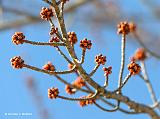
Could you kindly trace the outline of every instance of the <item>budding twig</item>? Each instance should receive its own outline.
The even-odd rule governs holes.
[[[121,65],[119,75],[118,86],[119,88],[122,84],[122,79],[124,70],[125,60],[125,44],[126,40],[125,42],[126,38],[125,40],[126,35],[124,34],[122,34],[122,38],[121,51]],[[121,90],[118,91],[121,93]]]
[[[54,7],[58,21],[61,31],[62,32],[63,38],[67,38],[68,37],[67,34],[66,28],[64,22],[64,20],[59,8],[56,3],[56,0],[52,0],[52,6]]]
[[[50,71],[42,69],[32,66],[26,64],[22,64],[24,65],[22,66],[32,70],[39,72],[45,73],[51,75],[55,74],[54,73],[54,71]]]
[[[45,43],[41,42],[38,42],[26,40],[24,40],[24,42],[30,44],[35,45],[39,45],[52,46],[65,46],[65,43],[47,43],[43,42]]]
[[[75,64],[71,70],[61,71],[56,71],[53,73],[58,74],[66,74],[73,73],[75,70],[76,67]]]
[[[81,64],[85,63],[84,62],[86,51],[87,50],[83,49],[82,52],[80,63]]]
[[[94,103],[96,106],[97,107],[104,111],[109,112],[113,112],[117,111],[117,107],[116,107],[113,109],[107,109],[98,104],[99,103],[94,102]]]
[[[98,69],[100,65],[97,64],[94,68],[93,70],[89,75],[90,77],[94,75],[94,74]]]
[[[58,95],[59,98],[72,101],[82,101],[91,100],[96,98],[98,94],[98,91],[96,91],[91,97],[83,98],[71,98],[63,96]]]
[[[82,88],[80,88],[69,83],[65,80],[60,77],[59,75],[55,74],[53,75],[60,81],[66,85],[68,85],[73,88],[74,88],[83,92],[89,93],[93,93],[90,91],[86,90]]]
[[[120,106],[118,109],[118,110],[124,113],[129,114],[139,114],[140,112],[139,113],[134,111],[128,111],[124,109],[123,110]],[[100,100],[106,104],[112,107],[116,107],[116,105],[106,100],[101,97],[100,96]]]
[[[44,73],[51,75],[54,75],[58,80],[67,85],[71,86],[71,87],[76,89],[79,90],[84,91],[82,92],[92,93],[90,91],[80,88],[79,88],[76,86],[72,85],[63,79],[52,71],[48,71],[43,69],[38,69],[40,68],[35,67],[25,64],[23,64],[23,67],[25,67],[29,69],[33,70]]]
[[[104,83],[104,87],[105,89],[108,85],[108,81],[109,77],[107,75]]]
[[[59,47],[56,47],[56,49],[59,53],[68,63],[73,64],[71,60],[70,62],[70,59],[63,53]]]
[[[65,3],[61,2],[61,13],[62,17],[64,17],[63,12],[64,14],[64,4]]]
[[[151,107],[154,109],[160,106],[160,102],[158,100],[156,104],[155,102]]]
[[[129,79],[132,75],[130,72],[125,78],[122,84],[119,88],[114,91],[115,92],[120,91],[125,85],[128,81]]]
[[[59,31],[58,31],[55,33],[58,38],[63,42],[65,42],[62,37]],[[55,26],[52,20],[53,19],[49,19],[49,21],[51,28],[54,28],[55,30]]]

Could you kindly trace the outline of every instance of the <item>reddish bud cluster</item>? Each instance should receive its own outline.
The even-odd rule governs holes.
[[[68,33],[68,38],[69,42],[73,45],[73,44],[77,43],[78,39],[77,41],[77,36],[75,32],[68,32],[67,35]]]
[[[146,57],[146,53],[145,49],[141,48],[138,48],[135,53],[133,57],[133,60],[137,61],[141,61],[145,60],[147,56]]]
[[[118,29],[117,33],[119,34],[123,34],[127,35],[130,31],[130,28],[128,22],[124,21],[126,22],[121,22],[117,25]]]
[[[80,77],[78,77],[72,84],[72,85],[78,87],[76,88],[80,88],[86,85],[84,80]],[[77,90],[76,89],[71,87],[70,85],[66,85],[65,89],[66,93],[72,95],[70,94],[74,94]]]
[[[137,64],[134,62],[130,62],[132,63],[128,64],[128,69],[132,75],[135,75],[139,73],[141,69],[141,67]]]
[[[66,85],[65,90],[67,94],[71,94],[70,95],[75,93],[76,91],[77,90],[73,88],[69,85]]]
[[[83,100],[79,101],[79,105],[82,107],[86,106],[90,104],[93,104],[95,101],[95,99],[90,99],[86,100]],[[92,94],[87,95],[89,96],[81,97],[84,98],[88,98],[92,97]]]
[[[80,41],[80,47],[85,50],[87,49],[91,49],[92,44],[91,41],[92,40],[87,40],[86,38]]]
[[[41,18],[45,20],[50,20],[51,18],[52,16],[53,18],[54,14],[51,8],[48,8],[42,7],[40,14]]]
[[[105,67],[103,68],[104,74],[104,76],[107,76],[111,74],[112,72],[112,67],[111,66],[107,68]]]
[[[12,37],[12,42],[17,45],[25,43],[24,42],[25,37],[24,34],[21,32],[15,32],[15,33]]]
[[[80,88],[86,85],[84,80],[80,77],[78,77],[72,84],[77,87]]]
[[[58,33],[58,28],[51,27],[50,32],[49,34],[51,35],[55,35],[53,34]]]
[[[52,37],[49,41],[50,43],[55,42],[60,42],[60,39],[59,38],[55,36],[56,37]]]
[[[10,59],[10,60],[12,67],[18,69],[23,68],[24,62],[24,61],[20,56],[16,56]]]
[[[50,71],[55,71],[55,69],[54,65],[50,62],[49,62],[43,66],[43,69]]]
[[[55,87],[48,89],[48,98],[52,99],[56,99],[59,93],[59,92],[58,88],[53,88]]]
[[[99,56],[98,54],[95,58],[95,61],[98,65],[102,64],[103,66],[106,62],[106,56],[103,56],[101,53]]]

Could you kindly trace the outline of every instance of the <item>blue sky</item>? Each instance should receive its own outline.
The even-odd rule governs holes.
[[[34,78],[37,86],[38,92],[42,99],[42,107],[46,108],[49,111],[50,119],[75,119],[82,119],[90,118],[95,119],[99,118],[103,119],[107,118],[118,119],[143,119],[141,118],[149,119],[149,117],[143,114],[139,115],[127,115],[120,112],[109,113],[101,111],[94,106],[89,106],[82,108],[75,102],[70,102],[58,99],[54,100],[48,99],[47,95],[47,91],[49,87],[55,86],[59,87],[60,91],[62,95],[66,95],[64,89],[64,85],[59,82],[55,77],[48,76],[48,75],[26,69],[18,70],[13,69],[10,65],[9,59],[15,56],[20,55],[24,59],[26,63],[41,68],[46,62],[50,61],[55,64],[56,68],[60,70],[67,69],[67,64],[64,60],[56,51],[54,48],[46,46],[34,46],[26,44],[16,46],[11,43],[11,37],[15,31],[22,31],[26,35],[26,39],[34,41],[39,41],[48,42],[49,38],[48,31],[49,33],[49,23],[43,22],[14,29],[10,29],[5,31],[0,31],[0,52],[1,56],[0,61],[0,116],[1,119],[17,119],[17,116],[4,116],[4,113],[10,113],[14,112],[18,113],[23,112],[27,112],[32,113],[32,116],[27,116],[27,119],[40,119],[38,107],[26,85],[26,77],[30,76]],[[92,40],[93,46],[91,50],[87,52],[86,60],[83,66],[89,72],[93,69],[95,65],[94,60],[94,56],[101,53],[107,56],[107,61],[106,66],[113,66],[113,72],[110,77],[108,89],[115,89],[117,85],[117,82],[120,64],[120,51],[121,37],[116,34],[116,23],[111,29],[107,29],[102,31],[102,35],[103,45],[96,44],[99,40],[92,35],[91,27],[86,25],[85,23],[78,20],[79,15],[83,14],[82,10],[78,10],[74,17],[73,23],[67,27],[68,31],[75,31],[77,34],[79,40],[85,37]],[[151,100],[148,93],[146,86],[141,79],[139,79],[136,75],[129,80],[128,84],[124,89],[124,94],[137,101],[141,103],[148,104],[152,104]],[[159,97],[160,91],[158,89],[160,81],[157,77],[159,73],[159,67],[160,63],[153,58],[147,60],[147,69],[155,69],[153,70],[149,70],[151,82],[152,82],[158,98]],[[132,1],[124,0],[123,2],[119,0],[119,6],[127,10],[128,10],[127,14],[137,12],[141,12],[149,18],[152,14],[147,15],[148,11],[138,0]],[[134,52],[138,46],[135,42],[127,42],[126,53],[126,66],[129,62],[129,58]],[[94,77],[94,80],[103,85],[104,78],[102,70],[102,66],[100,68]],[[66,74],[64,77],[68,82],[73,80],[77,77],[73,75],[66,76]],[[77,42],[76,49],[78,56],[82,55],[81,54],[81,50]],[[147,20],[147,27],[153,27],[149,20]],[[128,72],[125,66],[125,76]],[[123,19],[131,20],[126,17],[125,15]],[[156,24],[159,25],[159,21],[156,21]],[[66,19],[71,16],[67,15]],[[129,40],[130,36],[126,39]],[[143,27],[145,28],[142,24],[141,26]],[[40,100],[39,98],[36,100]],[[22,119],[25,117],[21,117]]]

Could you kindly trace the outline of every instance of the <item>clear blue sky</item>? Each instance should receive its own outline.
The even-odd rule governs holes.
[[[67,64],[59,55],[54,48],[50,47],[38,46],[34,46],[26,44],[21,45],[17,46],[11,43],[11,37],[15,31],[22,31],[26,35],[26,39],[36,41],[41,41],[46,42],[50,39],[48,33],[50,28],[48,22],[42,22],[44,23],[30,25],[23,27],[15,29],[11,29],[4,31],[0,31],[0,54],[1,58],[0,59],[0,119],[17,119],[17,116],[4,116],[4,113],[10,113],[14,112],[18,113],[23,112],[27,112],[32,113],[32,116],[27,116],[26,119],[40,119],[38,110],[35,102],[31,94],[26,85],[26,76],[32,76],[35,80],[38,91],[38,94],[42,96],[43,107],[48,109],[51,119],[85,119],[89,118],[96,119],[105,119],[109,118],[114,119],[149,119],[149,117],[143,114],[139,115],[127,115],[120,112],[109,113],[101,111],[94,106],[88,106],[82,109],[76,102],[72,102],[64,101],[59,99],[55,100],[50,100],[47,96],[47,89],[53,86],[58,86],[62,95],[66,95],[64,90],[64,86],[54,77],[48,76],[48,75],[26,69],[18,70],[13,69],[10,65],[9,59],[18,55],[22,56],[26,63],[41,68],[46,62],[50,61],[55,65],[58,70],[67,69]],[[113,72],[110,78],[109,89],[115,89],[117,85],[117,80],[119,71],[120,63],[120,41],[121,37],[116,34],[116,25],[109,29],[104,30],[102,35],[103,45],[97,44],[98,40],[92,35],[91,28],[82,22],[78,18],[78,14],[83,16],[83,12],[79,9],[74,16],[73,24],[70,26],[68,26],[68,30],[76,32],[79,40],[85,37],[92,40],[93,46],[91,50],[87,52],[86,61],[83,66],[87,71],[91,71],[95,65],[94,60],[94,56],[101,53],[107,56],[107,61],[106,66],[113,66]],[[136,77],[131,78],[127,85],[124,89],[124,94],[137,101],[146,104],[152,104],[146,87],[142,80],[135,76]],[[157,77],[159,73],[159,67],[157,67],[160,63],[154,59],[149,59],[147,65],[148,69],[155,69],[150,71],[151,75],[150,74],[151,81],[155,87],[157,96],[158,97],[160,92],[159,88],[160,81]],[[131,13],[138,12],[144,13],[144,17],[148,13],[145,7],[141,3],[137,2],[138,0],[131,1],[127,0],[122,1],[119,0],[120,6],[123,5],[122,8],[127,10],[129,12],[127,14]],[[126,59],[126,66],[129,62],[128,58],[131,56],[138,46],[136,45],[132,45],[132,42],[127,42]],[[101,66],[97,73],[94,77],[95,81],[96,81],[103,85],[104,78],[103,75],[102,68]],[[67,81],[71,81],[76,78],[74,75],[64,76]],[[79,56],[82,54],[77,42],[76,49]],[[128,72],[125,66],[125,76]],[[130,20],[125,15],[124,19]],[[150,19],[146,21],[150,24]],[[148,27],[152,27],[148,23]],[[150,17],[150,13],[149,15],[145,17]],[[20,117],[23,119],[26,117]],[[159,22],[156,24],[159,25]],[[39,98],[36,100],[40,100]]]

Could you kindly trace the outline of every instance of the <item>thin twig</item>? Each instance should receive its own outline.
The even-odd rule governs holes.
[[[98,91],[96,91],[91,97],[83,98],[71,98],[63,96],[58,95],[58,99],[59,98],[72,101],[82,101],[91,100],[96,98],[98,94]]]
[[[98,69],[100,65],[96,65],[93,70],[89,75],[90,77],[94,75],[94,74]]]
[[[122,84],[122,81],[124,69],[125,61],[125,44],[126,40],[125,42],[126,38],[125,40],[126,35],[124,34],[122,34],[122,39],[121,43],[122,41],[121,46],[121,63],[119,75],[118,85],[118,89]],[[119,90],[119,93],[121,93],[121,90]]]
[[[61,50],[59,47],[56,47],[56,49],[59,53],[68,63],[73,64],[72,60],[71,62],[70,60]]]
[[[64,71],[60,72],[62,71],[50,71],[42,69],[32,66],[25,64],[22,66],[36,71],[45,73],[50,75],[59,74],[67,74],[71,73],[75,70],[75,66],[70,70]]]
[[[86,51],[84,48],[82,51],[81,59],[80,63],[83,64],[84,62]]]
[[[65,38],[66,45],[67,43],[66,47],[70,55],[73,59],[73,61],[74,59],[77,63],[78,59],[75,53],[74,49],[70,43],[68,39],[67,31],[65,25],[64,21],[64,17],[63,16],[62,17],[63,13],[61,13],[59,8],[56,3],[56,0],[52,0],[53,6],[56,14],[56,18],[57,17],[61,32],[62,34],[64,40]]]
[[[125,85],[128,81],[129,79],[132,75],[130,72],[125,78],[122,84],[119,88],[114,91],[115,92],[120,91]]]
[[[69,74],[74,72],[76,67],[77,66],[73,66],[73,68],[69,70],[63,71],[56,71],[53,73],[58,74]]]
[[[80,90],[87,93],[92,93],[92,92],[78,87],[73,85],[72,85],[63,79],[59,76],[53,72],[41,69],[40,69],[36,67],[31,66],[26,64],[24,64],[23,67],[25,67],[29,69],[34,70],[38,72],[47,73],[45,74],[53,75],[60,81],[66,85],[70,85],[69,86],[78,90]]]
[[[151,107],[154,109],[160,106],[160,102],[158,100],[157,103],[153,104]]]
[[[90,91],[86,90],[82,88],[80,88],[76,86],[69,83],[58,75],[56,74],[53,75],[58,79],[58,80],[66,85],[68,85],[72,88],[74,88],[83,92],[88,93],[93,93]]]
[[[58,31],[55,33],[58,38],[63,42],[65,42],[62,37],[59,31]],[[55,26],[51,18],[49,21],[51,28],[54,28],[55,30]]]
[[[108,81],[109,77],[107,75],[104,83],[104,87],[105,89],[108,85]]]
[[[38,45],[51,46],[65,46],[65,43],[50,43],[46,42],[48,43],[44,42],[38,42],[26,40],[22,40],[25,41],[23,42],[34,45]]]
[[[54,73],[54,71],[50,71],[42,69],[32,66],[25,64],[23,64],[23,67],[33,70],[39,72],[45,73],[51,75],[55,74]]]
[[[61,13],[59,8],[56,3],[56,0],[52,0],[52,6],[54,7],[55,11],[58,21],[60,28],[64,39],[65,37],[67,40],[68,35],[67,34],[66,28],[64,22],[63,16],[62,15],[64,14]]]
[[[61,14],[63,18],[64,16],[64,4],[65,3],[61,2]]]
[[[125,60],[125,49],[126,35],[124,34],[122,34],[121,47],[121,64],[119,74],[118,87],[118,88],[121,87],[122,83],[123,74],[124,70]],[[120,101],[118,99],[117,104],[117,109],[118,109],[120,105]],[[121,94],[121,90],[120,89],[118,93]]]
[[[104,111],[109,112],[113,112],[117,111],[117,107],[113,109],[107,109],[99,105],[98,103],[94,102],[95,106],[99,108]]]
[[[128,111],[119,107],[119,109],[118,110],[124,113],[129,114],[140,114],[140,113],[132,111]],[[106,104],[112,107],[116,107],[116,105],[106,100],[101,97],[100,96],[100,100]]]

